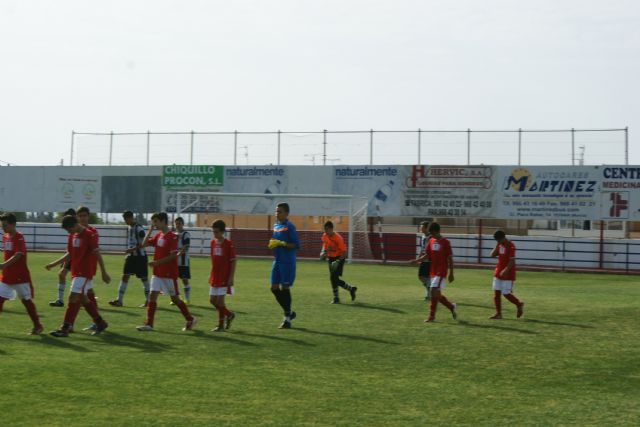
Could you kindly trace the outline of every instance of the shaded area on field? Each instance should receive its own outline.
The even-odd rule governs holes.
[[[538,332],[506,326],[502,326],[497,324],[481,324],[471,323],[467,321],[460,320],[456,324],[461,326],[468,327],[480,328],[485,329],[493,329],[526,334],[532,334],[536,335]],[[500,322],[500,320],[496,320],[492,322]]]
[[[216,332],[204,333],[206,332],[199,330],[188,332],[183,333],[163,332],[158,332],[162,334],[175,335],[181,335],[187,337],[191,336],[202,339],[215,340],[224,341],[229,343],[236,344],[242,346],[247,346],[258,347],[259,345],[255,343],[248,341],[241,340],[231,337],[229,333],[223,332],[222,333]]]
[[[132,337],[108,331],[94,337],[110,345],[122,347],[126,347],[139,350],[143,352],[156,353],[172,350],[173,346],[144,339],[138,336]]]
[[[490,305],[471,304],[469,303],[457,303],[456,302],[457,306],[464,307],[471,307],[487,309],[491,310],[495,310],[495,307]]]
[[[399,343],[371,337],[356,335],[322,331],[313,330],[305,328],[294,328],[291,330],[312,334],[328,336],[347,339],[352,340],[357,340],[377,343],[384,344],[399,345]]]
[[[73,340],[73,336],[69,337],[57,338],[52,337],[43,333],[43,334],[36,337],[31,337],[25,336],[24,338],[20,337],[9,336],[3,335],[2,338],[5,339],[38,344],[41,344],[53,347],[57,347],[62,349],[71,350],[79,352],[93,352],[93,350],[71,343],[69,340]]]
[[[380,306],[364,303],[357,302],[352,304],[341,304],[344,306],[348,307],[361,308],[375,310],[383,311],[392,313],[401,314],[408,314],[404,311],[396,308],[383,306]]]
[[[278,336],[268,335],[262,334],[250,333],[242,331],[234,331],[233,334],[236,335],[268,339],[276,341],[286,342],[304,346],[315,346],[315,344],[309,343],[305,341],[293,338],[286,338]]]
[[[140,309],[139,313],[132,312],[125,309],[117,309],[107,308],[103,306],[99,306],[99,311],[102,313],[106,313],[123,314],[127,316],[140,317],[144,317],[146,313],[146,310]]]
[[[579,328],[590,329],[595,329],[595,326],[582,324],[570,323],[566,322],[562,322],[546,321],[534,319],[524,319],[523,321],[527,323],[532,323],[548,325],[561,326],[566,326]]]

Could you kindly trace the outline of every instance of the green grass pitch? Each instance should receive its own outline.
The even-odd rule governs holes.
[[[371,265],[348,265],[344,279],[359,286],[359,299],[353,305],[341,289],[343,305],[329,305],[331,294],[325,263],[300,261],[293,296],[298,317],[292,330],[277,330],[282,315],[267,286],[270,261],[240,259],[236,279],[236,295],[228,299],[228,306],[239,314],[229,333],[211,333],[217,315],[208,303],[208,259],[193,259],[192,312],[201,320],[193,333],[180,332],[184,322],[178,310],[161,297],[154,333],[139,333],[135,329],[144,319],[142,287],[137,279],[130,282],[123,309],[113,309],[105,303],[116,295],[123,257],[106,256],[113,284],[95,286],[103,316],[111,324],[107,332],[95,338],[79,331],[68,338],[29,337],[30,321],[19,301],[8,302],[0,315],[1,425],[187,426],[316,425],[372,426],[395,425],[640,425],[640,279],[628,276],[520,272],[514,293],[526,303],[525,319],[515,319],[515,307],[503,300],[504,321],[487,320],[493,312],[490,270],[458,270],[455,282],[444,291],[451,301],[459,303],[459,319],[455,322],[441,305],[435,325],[422,323],[427,314],[415,268]],[[56,295],[56,274],[42,268],[53,254],[30,254],[29,262],[36,289],[35,300],[47,332],[58,327],[64,311],[45,304]],[[77,330],[90,322],[84,310],[78,317]]]

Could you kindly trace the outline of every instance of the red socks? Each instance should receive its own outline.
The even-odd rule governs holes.
[[[99,315],[97,307],[94,301],[95,300],[88,300],[84,305],[84,307],[86,311],[94,321],[96,323],[98,323],[100,319],[100,315]]]
[[[147,318],[145,323],[153,328],[155,312],[157,307],[157,302],[155,301],[150,301],[148,302],[147,311]]]
[[[87,296],[88,300],[93,303],[96,308],[97,308],[97,301],[94,293],[93,292],[89,294]]]
[[[64,324],[69,326],[73,325],[80,309],[81,304],[77,302],[75,303],[69,302],[66,309],[64,319]]]
[[[4,302],[8,300],[7,299],[2,297],[0,297],[0,312],[2,312]]]
[[[444,305],[450,310],[453,310],[453,306],[444,295],[440,294],[439,298],[439,302]]]
[[[508,294],[503,296],[512,303],[517,306],[520,306],[521,302],[512,294]]]
[[[187,306],[186,305],[182,300],[177,300],[176,305],[180,310],[182,314],[185,318],[188,321],[192,321],[193,317],[190,313]]]
[[[431,289],[430,308],[430,313],[429,318],[431,319],[435,319],[436,312],[438,303],[440,299],[441,295],[441,293],[440,289],[434,288]]]
[[[494,303],[496,310],[496,314],[501,315],[501,295],[502,297],[501,291],[496,290],[495,292],[494,290]]]
[[[40,326],[39,315],[38,317],[37,311],[35,305],[31,299],[27,300],[22,300],[22,302],[26,309],[33,323],[34,327],[36,327]]]

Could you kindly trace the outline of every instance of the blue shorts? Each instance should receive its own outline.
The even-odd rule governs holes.
[[[279,285],[287,287],[293,286],[295,278],[296,267],[295,263],[290,264],[286,264],[278,263],[274,261],[272,265],[271,278],[271,285]]]

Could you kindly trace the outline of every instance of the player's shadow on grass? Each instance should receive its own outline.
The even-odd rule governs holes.
[[[538,334],[537,332],[524,329],[514,328],[515,327],[504,326],[496,324],[480,324],[472,323],[465,321],[460,320],[455,324],[466,327],[470,327],[486,329],[494,329],[506,331],[511,332],[516,332],[526,334]],[[495,322],[501,322],[499,321],[492,321]]]
[[[200,330],[196,330],[189,333],[158,332],[164,334],[177,335],[181,335],[187,337],[194,337],[202,339],[207,339],[215,341],[224,341],[242,346],[257,347],[260,345],[252,342],[236,339],[230,336],[231,335],[223,331],[222,333],[216,332],[205,333],[204,331]]]
[[[304,346],[315,346],[315,344],[309,343],[305,341],[292,338],[287,338],[276,336],[260,334],[250,333],[239,331],[234,331],[233,334],[236,335],[251,337],[262,338],[269,339],[277,341],[293,343],[294,344]]]
[[[588,329],[593,329],[596,327],[589,325],[580,324],[561,322],[546,321],[534,319],[524,319],[524,322],[529,323],[543,324],[546,325],[565,326],[581,328]]]
[[[458,306],[465,307],[470,307],[483,308],[491,310],[495,310],[495,308],[494,306],[486,305],[473,304],[465,303],[457,303]]]
[[[158,353],[173,349],[171,345],[156,342],[140,338],[141,337],[132,337],[112,332],[107,331],[95,338],[100,340],[110,345],[122,347],[127,347],[150,353]]]
[[[37,337],[22,338],[7,336],[3,336],[3,339],[15,340],[16,341],[33,343],[37,344],[41,344],[59,348],[69,350],[88,353],[94,351],[83,347],[69,342],[69,340],[73,340],[73,337],[55,338],[45,334],[43,334]]]
[[[99,310],[102,314],[102,312],[106,313],[123,314],[127,316],[144,317],[145,313],[145,311],[140,310],[138,313],[129,311],[129,310],[116,309],[112,309],[103,307],[100,307]]]
[[[361,308],[375,310],[383,311],[392,313],[401,314],[406,314],[406,312],[402,310],[390,307],[373,305],[371,304],[357,302],[352,304],[342,304],[343,306],[348,307]]]
[[[331,332],[312,330],[305,328],[296,327],[291,331],[300,331],[306,333],[318,335],[322,335],[353,340],[357,340],[377,343],[381,344],[385,344],[398,345],[398,343],[376,338],[364,336],[347,334],[343,334]]]

